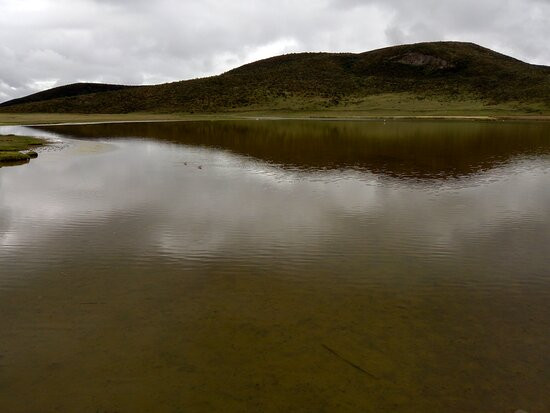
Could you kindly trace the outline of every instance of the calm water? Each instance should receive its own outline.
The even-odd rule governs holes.
[[[394,412],[513,412],[521,408],[529,413],[550,412],[550,123],[241,121],[227,122],[144,123],[0,128],[0,133],[34,134],[56,141],[28,165],[0,168],[0,406],[4,412],[209,412],[213,411]]]

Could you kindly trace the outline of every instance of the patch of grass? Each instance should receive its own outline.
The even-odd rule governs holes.
[[[0,164],[3,163],[10,163],[15,162],[26,161],[30,160],[30,156],[28,154],[20,152],[4,151],[0,151]]]
[[[34,146],[42,146],[47,142],[43,139],[34,137],[11,135],[0,135],[0,151],[20,151],[29,149],[29,147]]]
[[[8,164],[27,163],[31,158],[35,158],[39,155],[34,151],[31,148],[44,145],[46,141],[42,139],[33,137],[10,135],[0,135],[0,166],[4,166]]]

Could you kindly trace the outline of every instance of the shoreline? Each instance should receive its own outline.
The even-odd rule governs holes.
[[[298,112],[271,113],[265,112],[240,112],[236,113],[188,114],[181,113],[169,114],[147,113],[113,114],[83,114],[41,113],[0,113],[0,126],[33,126],[57,124],[78,124],[156,122],[187,121],[213,121],[236,120],[305,120],[328,121],[393,121],[412,120],[427,121],[431,120],[442,121],[527,121],[546,122],[550,121],[550,115],[441,115],[437,114],[429,115],[415,115],[411,114],[397,115],[351,114],[347,112],[338,113]]]

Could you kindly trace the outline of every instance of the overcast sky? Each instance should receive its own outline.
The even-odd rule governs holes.
[[[341,51],[360,52],[391,45],[421,41],[452,40],[471,41],[532,63],[550,65],[550,0],[231,0],[0,0],[0,102],[55,86],[80,81],[132,84],[151,84],[217,74],[245,63],[283,53],[306,51]]]

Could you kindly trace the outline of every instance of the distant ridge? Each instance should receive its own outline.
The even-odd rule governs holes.
[[[4,107],[23,104],[27,103],[38,102],[61,98],[70,97],[103,92],[121,90],[132,86],[126,86],[110,84],[92,83],[76,83],[57,87],[29,95],[25,97],[14,99],[0,104],[0,107]]]
[[[0,104],[0,112],[51,112],[80,113],[179,112],[196,113],[259,110],[290,110],[295,111],[344,109],[357,110],[377,102],[398,105],[414,105],[418,101],[428,109],[436,104],[444,108],[447,103],[464,102],[465,107],[475,104],[486,105],[507,105],[540,112],[550,110],[550,67],[529,64],[472,43],[452,42],[431,42],[389,47],[359,54],[345,53],[299,53],[273,57],[245,65],[217,76],[151,86],[135,87],[82,83],[59,87]]]

